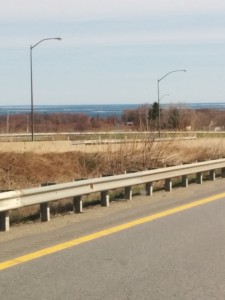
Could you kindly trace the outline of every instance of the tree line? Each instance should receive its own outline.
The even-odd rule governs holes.
[[[225,110],[209,109],[206,108],[202,109],[193,109],[187,108],[181,105],[171,105],[166,108],[159,107],[158,102],[155,102],[151,105],[147,104],[143,105],[136,109],[125,110],[122,115],[122,119],[124,123],[134,127],[141,130],[149,130],[154,131],[158,130],[159,126],[159,114],[160,116],[160,126],[162,130],[176,130],[178,131],[191,130],[195,131],[200,130],[204,130],[209,131],[214,130],[218,131],[225,130]]]
[[[215,131],[225,130],[225,110],[207,109],[190,109],[183,106],[172,105],[166,108],[159,107],[157,102],[153,102],[155,103],[142,105],[134,109],[130,109],[124,110],[121,116],[109,116],[105,117],[95,116],[91,116],[81,113],[36,113],[34,116],[34,128],[36,133],[40,132],[44,133],[53,132],[68,132],[97,131],[120,130],[158,131],[159,125],[159,113],[160,115],[160,124],[161,130],[175,130],[179,131],[188,130],[217,130]],[[31,130],[31,121],[30,114],[17,114],[13,115],[0,115],[0,133],[29,133]]]

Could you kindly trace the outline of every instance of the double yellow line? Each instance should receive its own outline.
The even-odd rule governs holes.
[[[160,218],[164,217],[202,205],[217,200],[221,199],[225,197],[225,193],[221,193],[204,199],[199,200],[180,206],[161,212],[142,218],[138,219],[107,229],[88,235],[78,238],[50,247],[21,256],[4,262],[0,263],[0,271],[35,259],[51,254],[73,247],[99,238],[131,228],[138,225],[153,221]]]

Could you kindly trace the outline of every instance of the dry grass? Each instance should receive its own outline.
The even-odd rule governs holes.
[[[121,174],[127,172],[161,167],[165,166],[204,160],[220,158],[225,156],[225,140],[221,139],[203,139],[205,140],[175,141],[155,142],[147,140],[143,143],[128,143],[115,146],[111,144],[104,146],[104,151],[96,151],[92,150],[92,153],[79,152],[51,153],[46,154],[28,153],[12,153],[14,152],[1,153],[0,166],[0,185],[2,190],[7,189],[18,189],[38,186],[42,183],[47,182],[67,182],[77,178],[84,178],[97,177],[103,174]]]
[[[87,152],[73,152],[40,154],[28,152],[24,153],[7,152],[1,153],[0,166],[0,185],[2,190],[13,189],[20,189],[38,186],[42,183],[48,182],[53,182],[58,183],[71,181],[75,179],[96,177],[109,174],[122,174],[122,173],[161,167],[204,160],[220,158],[225,156],[225,140],[221,139],[203,139],[205,140],[173,141],[156,142],[147,140],[143,143],[131,143],[116,145],[109,144],[101,149],[98,146],[90,152],[89,148]],[[11,222],[32,221],[39,220],[39,206],[32,206],[17,210],[12,211],[10,215]],[[51,203],[51,212],[54,214],[62,213],[72,209],[71,204],[71,199],[67,199]],[[99,201],[99,195],[91,195],[84,197],[83,201],[87,204],[91,201]],[[162,188],[162,182],[156,182],[154,188]],[[113,191],[115,197],[118,193],[121,198],[121,189],[117,191]]]

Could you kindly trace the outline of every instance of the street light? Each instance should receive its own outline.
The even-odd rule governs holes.
[[[160,100],[162,97],[160,99],[159,85],[160,81],[170,74],[172,73],[179,72],[186,72],[186,70],[175,70],[171,71],[166,74],[161,78],[157,80],[158,94],[158,134],[160,139],[161,131],[161,126],[160,111]]]
[[[162,101],[160,100],[167,96],[169,96],[169,94],[165,94],[161,96],[159,100]]]
[[[32,65],[32,51],[36,46],[42,42],[49,40],[63,40],[59,37],[55,38],[46,38],[41,40],[32,46],[31,44],[30,47],[30,64],[31,80],[31,127],[32,137],[32,141],[34,141],[34,111],[33,94],[33,82]]]

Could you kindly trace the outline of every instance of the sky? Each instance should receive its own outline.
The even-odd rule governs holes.
[[[157,81],[169,73],[159,82],[160,96],[160,101],[166,103],[225,102],[225,0],[81,0],[1,0],[0,5],[0,106],[13,105],[29,105],[31,100],[30,57],[30,48],[43,39],[61,37],[62,41],[54,40],[48,40],[42,42],[32,49],[33,67],[33,89],[35,105],[52,104],[62,105],[91,104],[137,104],[152,103],[158,100]],[[187,72],[180,71],[170,73],[177,70],[187,70]]]

